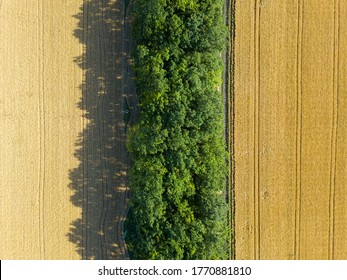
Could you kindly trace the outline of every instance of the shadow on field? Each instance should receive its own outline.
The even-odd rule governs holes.
[[[70,188],[75,192],[71,199],[72,203],[82,209],[81,219],[75,220],[72,224],[67,238],[76,245],[76,249],[83,259],[126,259],[128,256],[123,237],[123,222],[126,216],[128,207],[128,174],[130,159],[125,147],[125,135],[128,124],[134,121],[136,103],[134,81],[131,74],[129,56],[130,42],[128,38],[128,24],[124,21],[125,1],[97,0],[85,0],[80,12],[75,16],[79,23],[73,35],[83,44],[83,54],[75,59],[75,63],[84,70],[84,77],[81,85],[82,97],[78,105],[84,116],[84,128],[77,141],[75,155],[79,162],[78,167],[70,171]]]

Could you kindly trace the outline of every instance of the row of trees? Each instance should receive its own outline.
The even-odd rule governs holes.
[[[130,208],[126,224],[126,238],[131,258],[136,259],[226,259],[228,250],[227,204],[225,199],[226,155],[223,133],[223,99],[220,89],[223,66],[221,55],[227,45],[227,31],[222,14],[223,0],[134,0],[134,38],[136,42],[136,49],[134,55],[141,114],[139,123],[129,131],[128,147],[134,162],[130,176],[132,195]]]

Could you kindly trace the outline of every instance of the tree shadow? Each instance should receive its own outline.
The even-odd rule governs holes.
[[[129,25],[125,11],[126,0],[84,0],[79,13],[75,16],[78,21],[78,25],[74,32],[74,36],[78,39],[83,47],[82,55],[76,58],[75,62],[84,72],[83,82],[81,85],[82,97],[77,107],[83,112],[84,125],[83,132],[79,135],[76,145],[75,156],[79,162],[78,168],[70,170],[70,187],[74,192],[70,202],[82,209],[82,216],[72,223],[68,236],[70,241],[76,245],[76,250],[80,255],[82,259],[127,259],[128,255],[123,234],[123,222],[127,215],[129,194],[128,181],[128,175],[130,159],[125,147],[126,133],[127,126],[132,124],[137,117],[137,105],[133,75],[131,69],[130,51],[131,46]]]

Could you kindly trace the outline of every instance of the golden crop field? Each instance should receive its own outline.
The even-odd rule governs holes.
[[[128,257],[122,232],[127,209],[128,190],[127,177],[129,158],[125,148],[125,125],[122,111],[127,98],[131,101],[131,81],[126,80],[128,47],[124,21],[125,1],[80,0],[66,1],[44,0],[2,0],[0,10],[0,132],[0,259],[123,259]]]
[[[234,64],[235,70],[234,107],[235,215],[236,259],[347,259],[347,108],[347,59],[347,2],[340,0],[323,1],[303,0],[274,1],[270,0],[236,0],[235,9],[235,39]]]

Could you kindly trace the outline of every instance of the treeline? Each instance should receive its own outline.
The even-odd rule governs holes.
[[[226,193],[226,153],[223,132],[223,98],[220,89],[222,81],[223,62],[221,56],[227,44],[227,32],[222,13],[224,0],[134,0],[134,38],[136,42],[136,49],[134,54],[138,93],[141,109],[140,122],[129,132],[128,147],[134,162],[130,176],[132,194],[130,208],[126,224],[126,238],[131,259],[228,259],[228,231]]]

